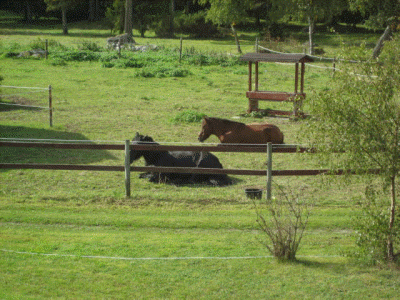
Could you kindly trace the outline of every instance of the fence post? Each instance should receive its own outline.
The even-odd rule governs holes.
[[[52,88],[50,84],[48,88],[49,92],[49,117],[50,127],[54,126],[53,125],[53,116],[52,99]]]
[[[336,58],[334,58],[333,61],[333,77],[335,75],[336,67]]]
[[[131,194],[130,185],[130,140],[126,140],[125,143],[125,181],[126,197],[129,198],[130,198]]]
[[[267,143],[267,174],[266,193],[266,198],[267,200],[271,200],[272,180],[272,143],[268,142],[270,143]]]

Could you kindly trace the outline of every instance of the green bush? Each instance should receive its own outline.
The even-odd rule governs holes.
[[[100,57],[100,61],[103,62],[110,62],[119,58],[118,54],[115,52],[108,52],[104,54],[104,52]],[[121,58],[125,57],[124,54],[121,54]]]
[[[188,76],[192,74],[189,70],[181,68],[181,67],[154,65],[156,66],[147,66],[142,68],[136,73],[136,77],[147,77],[145,78],[152,77],[162,78],[165,77],[184,77]]]
[[[166,14],[164,14],[164,15],[160,17],[160,19],[154,22],[150,25],[150,27],[155,33],[157,37],[164,38],[169,38],[174,36],[170,29],[170,15]]]
[[[190,110],[186,110],[188,111],[183,111],[179,113],[174,117],[170,119],[170,122],[175,124],[180,123],[192,123],[201,122],[201,121],[205,115],[205,114]]]
[[[108,68],[113,68],[115,64],[113,63],[115,62],[103,62],[102,65],[103,67]]]
[[[386,243],[389,236],[391,235],[394,240],[395,244],[400,243],[400,227],[399,222],[395,223],[395,227],[392,231],[388,229],[389,219],[388,212],[390,208],[386,202],[378,199],[384,198],[384,193],[369,185],[366,189],[366,201],[361,202],[361,206],[362,214],[359,216],[353,219],[354,226],[357,235],[356,240],[356,244],[358,247],[349,255],[358,261],[367,265],[374,265],[385,262],[382,258],[387,257],[387,247]],[[400,216],[400,212],[396,211],[396,219],[398,220]]]
[[[99,53],[94,52],[90,51],[69,51],[67,52],[58,52],[51,54],[52,58],[57,59],[62,59],[66,61],[76,61],[80,62],[87,61],[99,61],[101,57]]]
[[[230,56],[223,54],[213,54],[215,53],[208,54],[196,53],[192,54],[188,53],[183,54],[183,58],[188,64],[193,65],[205,66],[214,65],[219,65],[225,67],[229,66],[233,66],[243,64],[243,62],[239,60],[239,57],[234,56]]]
[[[139,62],[133,58],[128,58],[130,59],[121,59],[115,60],[115,67],[122,68],[141,68],[145,65],[143,64],[145,63]]]
[[[78,46],[78,48],[79,50],[88,51],[98,52],[103,51],[103,48],[96,43],[97,42],[83,41]]]
[[[63,66],[67,65],[67,63],[64,59],[60,58],[52,58],[47,61],[47,63],[53,66]]]
[[[47,39],[48,44],[48,48],[49,52],[52,51],[66,51],[70,50],[69,48],[63,45],[59,42],[55,40],[51,39],[49,39],[48,41]],[[46,40],[45,39],[37,38],[29,43],[29,48],[32,49],[45,49],[46,42]]]
[[[4,54],[5,59],[6,58],[11,58],[16,57],[20,54],[19,53],[13,52],[8,52]]]

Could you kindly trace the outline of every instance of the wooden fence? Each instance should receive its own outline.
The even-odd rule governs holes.
[[[125,182],[126,196],[130,198],[130,172],[154,172],[185,173],[208,174],[226,174],[237,175],[266,176],[266,196],[267,200],[271,199],[271,185],[273,176],[303,176],[323,174],[331,171],[327,169],[301,170],[272,170],[272,153],[292,153],[313,152],[313,149],[303,147],[295,145],[272,145],[271,143],[264,145],[251,145],[229,144],[213,146],[176,146],[158,145],[150,144],[132,145],[129,140],[125,140],[125,145],[119,144],[72,143],[54,143],[30,142],[0,141],[0,147],[32,147],[62,149],[93,150],[125,150],[125,161],[124,166],[91,165],[67,164],[46,164],[24,163],[0,163],[0,169],[30,169],[53,170],[75,170],[98,171],[116,171],[125,172]],[[163,167],[147,166],[143,167],[135,166],[130,166],[130,150],[174,151],[240,152],[245,153],[262,153],[266,154],[267,160],[267,168],[263,170],[235,169],[197,168],[171,167]],[[340,170],[333,175],[341,175],[349,171]],[[379,170],[371,170],[376,174]]]

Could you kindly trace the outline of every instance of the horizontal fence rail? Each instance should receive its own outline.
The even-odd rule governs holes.
[[[271,181],[273,176],[310,176],[324,174],[334,175],[355,174],[353,170],[338,170],[333,172],[328,169],[300,170],[272,170],[272,153],[315,153],[315,148],[308,148],[296,145],[273,145],[271,144],[257,145],[230,144],[211,146],[188,146],[143,144],[137,145],[132,145],[128,139],[124,144],[102,144],[86,142],[84,143],[65,143],[6,141],[0,141],[0,147],[20,147],[27,148],[31,147],[61,149],[92,150],[125,150],[125,165],[121,166],[66,164],[46,164],[24,163],[0,163],[0,169],[29,169],[52,170],[73,170],[96,171],[110,171],[125,172],[126,196],[130,198],[130,172],[157,172],[180,173],[209,174],[245,175],[256,176],[267,176],[267,199],[271,199]],[[146,167],[130,166],[129,159],[131,150],[154,151],[181,151],[234,152],[257,153],[267,153],[267,169],[263,170],[235,169],[199,168],[171,167],[145,166]],[[372,174],[379,174],[381,171],[376,169],[366,172]]]
[[[224,144],[213,146],[196,146],[158,145],[150,144],[148,145],[143,144],[137,145],[130,145],[130,150],[171,151],[193,151],[200,152],[204,151],[211,152],[242,152],[267,153],[267,144],[261,146],[258,144],[251,145],[235,144]],[[31,147],[44,148],[67,149],[92,150],[124,150],[125,146],[122,144],[107,144],[85,143],[56,143],[30,142],[8,141],[0,141],[0,147]],[[272,151],[278,153],[295,153],[314,152],[314,148],[308,148],[296,145],[272,145]]]

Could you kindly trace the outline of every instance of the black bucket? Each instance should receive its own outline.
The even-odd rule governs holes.
[[[262,198],[262,194],[263,190],[262,189],[250,188],[246,188],[245,191],[247,197],[251,199],[260,199]]]

